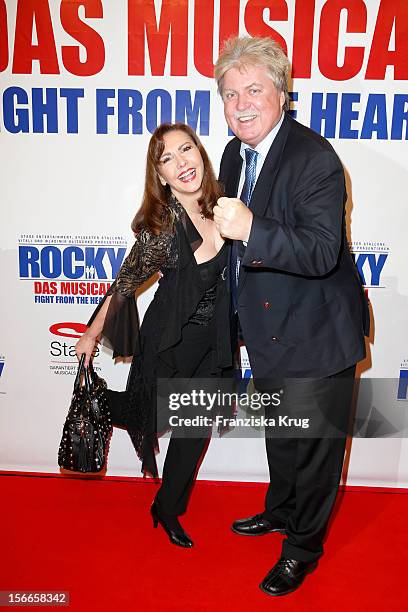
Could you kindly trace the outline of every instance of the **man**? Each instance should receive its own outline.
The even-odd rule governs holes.
[[[228,196],[221,198],[214,210],[214,217],[221,234],[233,240],[231,267],[231,290],[240,328],[249,357],[257,390],[284,390],[285,408],[293,415],[306,412],[312,421],[323,414],[326,422],[336,422],[339,434],[308,438],[271,438],[266,431],[266,445],[270,476],[264,511],[246,519],[237,520],[231,528],[238,534],[255,536],[275,532],[286,533],[280,558],[259,586],[269,595],[282,595],[294,591],[314,568],[323,551],[322,543],[340,480],[356,363],[365,357],[364,334],[368,334],[368,309],[358,274],[348,249],[345,228],[344,209],[346,194],[343,168],[332,146],[322,137],[290,117],[287,84],[290,64],[280,46],[268,38],[237,38],[228,40],[215,66],[215,76],[223,102],[226,121],[236,137],[225,147],[219,175]]]

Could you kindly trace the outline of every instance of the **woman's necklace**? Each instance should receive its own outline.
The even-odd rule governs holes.
[[[199,215],[204,222],[206,219],[206,218],[202,210],[200,211],[192,211],[186,208],[185,209],[188,214]]]

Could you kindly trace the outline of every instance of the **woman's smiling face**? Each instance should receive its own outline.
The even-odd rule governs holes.
[[[183,195],[200,197],[204,170],[203,160],[197,146],[188,134],[181,130],[174,130],[166,133],[163,138],[164,142],[164,149],[161,155],[158,163],[157,170],[162,184],[168,183],[173,194],[179,199],[183,199]]]

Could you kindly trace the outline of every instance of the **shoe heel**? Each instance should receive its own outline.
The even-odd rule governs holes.
[[[153,505],[152,505],[150,510],[153,523],[153,528],[157,528],[158,524],[158,517],[156,507]]]
[[[150,509],[151,516],[153,521],[153,527],[157,528],[159,522],[170,539],[171,543],[185,548],[189,548],[193,546],[193,542],[185,532],[181,526],[178,522],[177,517],[174,517],[173,523],[177,523],[170,527],[167,522],[167,521],[163,519],[163,515],[160,516],[159,512],[154,502]],[[168,515],[167,519],[172,519],[173,517],[169,516]]]

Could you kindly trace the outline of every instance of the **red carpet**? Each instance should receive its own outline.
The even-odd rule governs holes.
[[[122,611],[223,610],[302,610],[325,611],[344,610],[377,611],[406,609],[406,569],[408,565],[408,543],[407,530],[408,496],[403,493],[360,491],[340,494],[326,545],[326,552],[317,569],[297,592],[282,598],[270,598],[258,589],[258,584],[276,560],[280,550],[281,535],[272,535],[256,538],[238,537],[229,528],[232,519],[249,515],[262,508],[265,485],[224,484],[197,482],[188,513],[181,522],[195,541],[194,549],[186,550],[172,546],[161,529],[153,530],[148,511],[157,486],[150,481],[92,480],[80,479],[0,475],[0,489],[2,500],[0,590],[70,591],[70,610]]]

